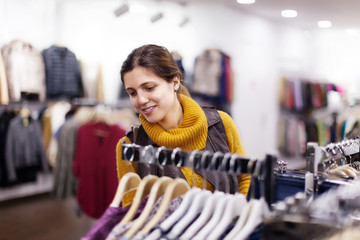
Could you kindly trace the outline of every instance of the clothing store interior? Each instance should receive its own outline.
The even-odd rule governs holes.
[[[360,239],[360,77],[360,2],[356,0],[252,0],[0,0],[0,240],[26,240],[179,239],[294,239]],[[119,140],[141,123],[140,115],[133,106],[120,75],[121,66],[131,51],[146,44],[162,45],[169,51],[183,75],[184,82],[193,100],[201,106],[211,106],[229,115],[235,124],[245,153],[196,150],[122,142],[119,148]],[[190,179],[166,175],[166,169],[187,170],[193,173]],[[240,189],[239,176],[249,176],[250,182],[245,195]],[[118,157],[130,169],[119,178]],[[145,166],[147,173],[138,174],[132,166]],[[197,176],[203,177],[202,187],[196,186]],[[210,191],[205,184],[213,184]]]

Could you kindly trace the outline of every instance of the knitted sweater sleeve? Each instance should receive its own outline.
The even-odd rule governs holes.
[[[131,163],[122,159],[122,144],[123,142],[127,144],[132,142],[130,140],[128,137],[125,136],[119,140],[116,147],[116,151],[117,167],[117,173],[119,182],[123,175],[124,175],[130,171],[131,169],[131,172],[136,172],[136,170],[134,164]]]
[[[223,122],[225,128],[226,136],[227,136],[229,149],[231,153],[236,153],[244,156],[247,154],[246,153],[241,142],[239,134],[236,126],[234,122],[230,116],[226,113],[222,111],[218,111]],[[239,192],[247,196],[250,184],[251,176],[247,175],[248,174],[238,175],[239,188]]]

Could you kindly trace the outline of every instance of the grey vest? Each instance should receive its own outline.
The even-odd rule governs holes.
[[[228,146],[226,132],[221,118],[217,110],[213,107],[202,107],[207,119],[208,127],[208,133],[205,148],[200,150],[207,150],[213,153],[218,152],[226,153],[230,151]],[[225,173],[203,170],[196,170],[197,173],[201,175],[217,189],[224,192],[229,189],[231,193],[235,193],[235,182],[231,176]],[[185,178],[179,167],[173,166],[166,166],[160,171],[157,165],[150,165],[150,169],[146,163],[139,162],[138,167],[138,173],[141,178],[149,174],[164,176],[168,176],[174,178],[178,177],[186,179]],[[152,141],[146,133],[141,124],[136,133],[134,134],[134,131],[130,131],[126,134],[129,139],[139,145],[144,146],[151,145],[155,147],[159,147]],[[135,134],[135,142],[134,140],[134,136]]]

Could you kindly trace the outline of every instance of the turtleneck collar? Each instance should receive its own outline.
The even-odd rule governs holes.
[[[206,141],[208,128],[206,116],[201,107],[191,98],[181,94],[179,94],[179,101],[182,106],[184,113],[183,119],[181,123],[177,128],[173,129],[165,130],[157,124],[152,124],[147,121],[141,114],[140,119],[145,131],[152,140],[159,146],[164,146],[171,149],[179,147],[183,150],[187,151],[191,151],[197,149],[202,149],[206,147]]]

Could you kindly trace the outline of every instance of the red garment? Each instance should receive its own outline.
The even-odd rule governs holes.
[[[111,202],[115,194],[118,184],[116,165],[116,146],[119,139],[125,136],[125,131],[116,125],[109,125],[103,122],[90,122],[83,125],[78,129],[76,151],[75,158],[73,164],[73,172],[78,181],[77,190],[77,200],[83,212],[89,216],[95,218],[100,218]]]

